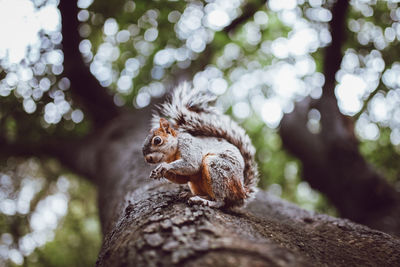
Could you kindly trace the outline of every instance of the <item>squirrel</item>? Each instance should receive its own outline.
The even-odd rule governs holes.
[[[254,158],[255,150],[248,135],[240,126],[229,117],[208,104],[215,100],[216,96],[196,89],[192,89],[188,83],[183,83],[174,90],[170,100],[159,106],[159,114],[153,114],[152,123],[152,128],[145,139],[142,149],[146,163],[159,164],[150,174],[150,178],[155,179],[165,178],[174,183],[181,184],[188,184],[193,196],[188,199],[190,204],[199,204],[217,208],[241,206],[255,194],[258,177],[258,169]]]

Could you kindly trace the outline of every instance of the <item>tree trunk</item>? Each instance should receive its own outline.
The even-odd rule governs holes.
[[[164,181],[152,181],[147,178],[152,167],[145,163],[141,151],[141,145],[148,130],[149,110],[140,110],[133,115],[126,114],[115,120],[105,129],[80,148],[80,152],[74,156],[76,169],[89,173],[99,188],[99,206],[104,242],[96,266],[168,266],[176,264],[187,266],[316,266],[326,265],[353,266],[379,265],[392,266],[400,264],[400,240],[387,234],[341,219],[337,219],[324,215],[317,215],[262,192],[257,193],[255,200],[245,208],[233,211],[216,209],[195,205],[188,205],[185,195],[188,191],[187,186],[180,186]]]

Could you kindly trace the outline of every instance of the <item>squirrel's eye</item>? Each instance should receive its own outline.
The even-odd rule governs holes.
[[[156,145],[160,145],[162,143],[162,139],[158,136],[157,136],[153,138],[153,144]]]

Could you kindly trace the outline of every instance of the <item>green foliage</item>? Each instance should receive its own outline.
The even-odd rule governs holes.
[[[101,244],[101,235],[96,202],[96,190],[89,182],[70,175],[71,187],[70,192],[71,194],[69,204],[68,212],[63,221],[58,227],[53,241],[47,243],[44,247],[39,249],[34,253],[28,257],[28,266],[50,266],[55,267],[78,266],[76,267],[94,266]]]
[[[93,266],[97,258],[101,243],[101,235],[96,202],[96,189],[89,182],[71,174],[59,175],[63,172],[57,162],[53,160],[39,161],[35,159],[23,160],[10,158],[6,165],[2,166],[0,174],[2,196],[6,196],[10,203],[16,203],[16,209],[8,209],[8,215],[0,211],[0,231],[2,250],[10,255],[12,250],[18,249],[23,253],[30,251],[29,246],[33,246],[33,252],[25,255],[23,259],[24,266],[54,266]],[[18,207],[28,193],[33,192],[34,194],[28,204],[29,210],[22,210]],[[19,257],[14,256],[7,262],[11,266],[16,266],[15,261],[19,262]],[[55,226],[48,225],[48,218],[58,218]],[[63,205],[68,205],[66,215],[62,213]],[[37,245],[43,237],[48,240],[42,245]],[[61,199],[66,199],[66,203],[60,203]],[[0,264],[5,263],[4,259],[0,259]],[[55,197],[59,197],[58,201],[54,202]],[[39,225],[47,225],[43,228]],[[24,195],[19,194],[24,191]],[[46,210],[44,214],[40,212]]]
[[[400,183],[400,168],[399,164],[400,160],[400,146],[395,146],[390,142],[390,138],[391,130],[386,127],[382,127],[380,133],[379,139],[376,141],[365,141],[360,144],[361,153],[365,156],[366,160],[379,169],[393,186],[399,187]]]

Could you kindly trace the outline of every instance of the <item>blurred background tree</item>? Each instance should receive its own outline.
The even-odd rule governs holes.
[[[341,209],[338,191],[326,192],[306,169],[317,170],[318,165],[309,165],[307,151],[315,157],[324,156],[312,149],[314,143],[302,141],[302,128],[308,129],[311,139],[318,140],[317,136],[324,136],[324,114],[334,114],[343,119],[335,129],[350,125],[344,143],[351,158],[343,163],[345,170],[357,156],[359,145],[362,156],[387,179],[383,187],[372,185],[374,189],[389,186],[390,194],[400,191],[399,163],[400,153],[400,65],[398,61],[400,33],[400,9],[397,1],[353,0],[347,9],[346,0],[333,11],[334,1],[318,0],[261,1],[257,0],[157,1],[107,1],[78,0],[77,4],[54,0],[0,0],[0,80],[0,222],[1,227],[0,260],[3,264],[34,266],[89,266],[94,264],[101,242],[100,226],[97,218],[96,189],[87,181],[77,177],[67,169],[71,165],[59,150],[68,150],[68,141],[61,147],[59,141],[74,140],[92,134],[124,109],[142,109],[184,80],[192,81],[193,85],[221,96],[216,104],[246,128],[256,146],[261,175],[260,187],[309,209],[333,215],[341,215],[368,224],[364,217],[353,218]],[[292,114],[301,114],[294,120],[303,124],[303,128],[282,125],[280,133],[278,127],[281,122],[289,122]],[[325,111],[322,101],[335,98],[333,110]],[[343,155],[342,151],[328,153],[328,158]],[[339,191],[348,186],[338,178]],[[339,167],[323,165],[322,169],[330,171]],[[360,186],[350,178],[346,180],[362,191]],[[297,157],[293,157],[283,149],[283,145]],[[317,172],[318,177],[330,176]],[[340,174],[333,172],[332,180]],[[311,185],[324,193],[314,191]],[[335,106],[342,113],[335,113]],[[332,185],[327,179],[323,184]],[[335,141],[335,147],[342,147]],[[61,160],[62,165],[53,158]]]

